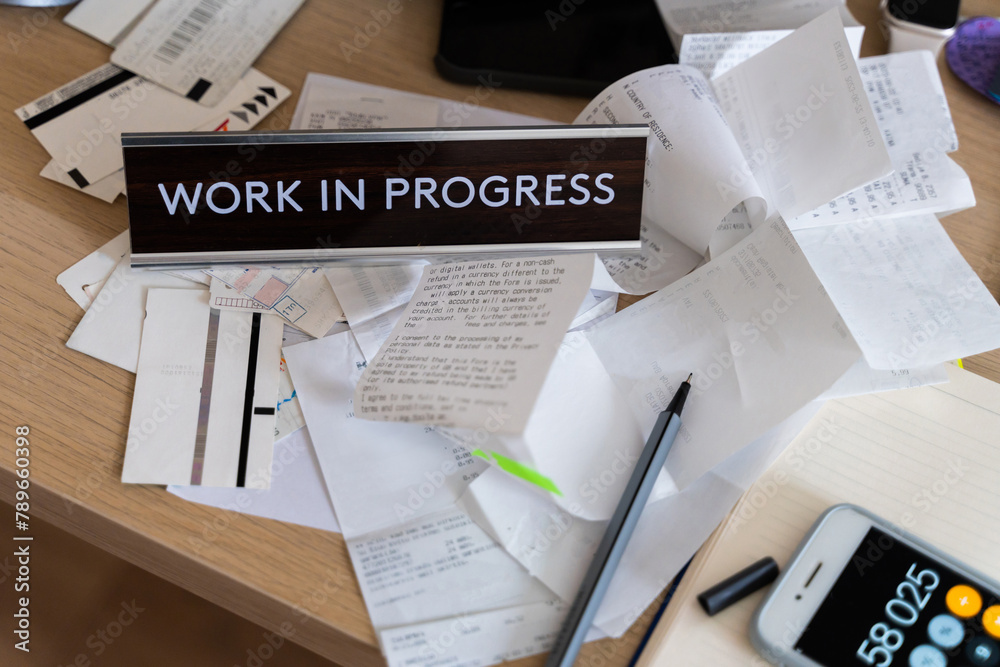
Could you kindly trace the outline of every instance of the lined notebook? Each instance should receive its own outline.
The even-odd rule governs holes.
[[[815,519],[829,506],[843,501],[860,505],[917,535],[992,578],[1000,580],[1000,385],[949,365],[951,383],[829,401],[772,467],[764,473],[696,556],[637,665],[641,667],[676,665],[766,665],[749,642],[749,622],[765,591],[758,592],[711,618],[697,604],[695,595],[767,554],[783,567]]]

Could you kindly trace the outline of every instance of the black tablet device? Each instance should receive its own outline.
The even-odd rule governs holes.
[[[663,64],[676,62],[677,58],[654,0],[506,0],[502,2],[479,0],[445,0],[439,48],[435,60],[439,72],[446,78],[461,83],[529,89],[553,93],[594,96],[609,84],[632,72]]]

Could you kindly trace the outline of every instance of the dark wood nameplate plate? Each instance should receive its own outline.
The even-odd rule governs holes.
[[[314,264],[337,260],[482,253],[637,252],[648,127],[640,125],[325,132],[124,134],[123,141],[133,265],[188,267],[236,263],[279,263]]]

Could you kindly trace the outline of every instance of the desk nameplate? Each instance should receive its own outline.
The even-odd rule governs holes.
[[[343,259],[360,260],[460,254],[531,254],[567,252],[634,252],[638,250],[648,127],[640,125],[325,132],[124,134],[123,140],[133,264],[164,267],[219,265],[227,263],[321,263]]]

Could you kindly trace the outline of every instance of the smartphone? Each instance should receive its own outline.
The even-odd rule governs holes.
[[[545,2],[534,0],[507,0],[503,3],[483,0],[444,0],[440,38],[435,64],[441,76],[457,82],[479,85],[486,81],[508,87],[536,90],[551,93],[593,96],[618,79],[636,71],[663,64],[677,62],[677,58],[654,0],[568,0]]]
[[[921,2],[917,0],[882,0],[889,14],[898,21],[904,22],[935,30],[949,30],[955,28],[958,22],[961,0],[925,0]]]
[[[1000,585],[939,550],[858,506],[842,504],[831,507],[818,519],[758,609],[751,624],[751,639],[762,656],[773,664],[794,666],[909,667],[995,667],[1000,665]]]

